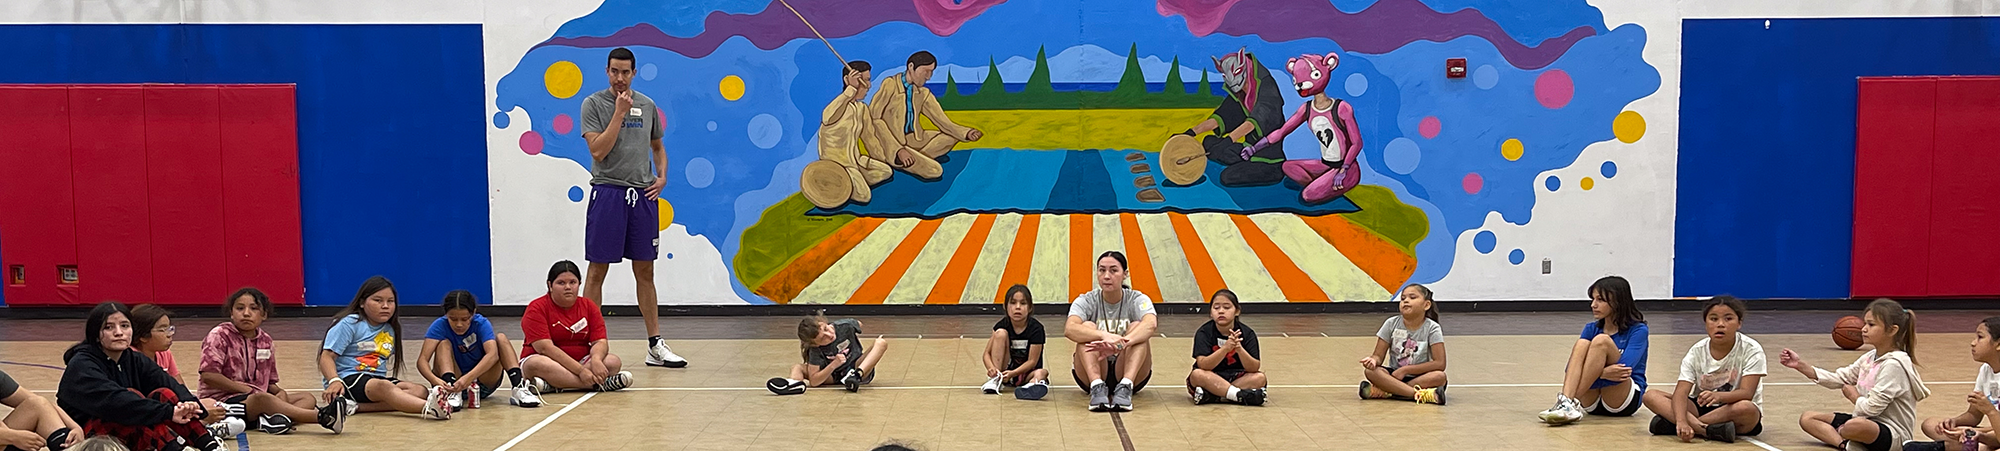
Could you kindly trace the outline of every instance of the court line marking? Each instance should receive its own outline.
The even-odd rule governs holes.
[[[761,391],[769,389],[760,387],[630,387],[620,391]],[[1559,388],[1562,384],[1546,383],[1529,383],[1507,384],[1450,384],[1450,388]],[[1267,387],[1274,389],[1351,389],[1358,388],[1358,384],[1274,384]],[[973,390],[981,387],[968,385],[966,386],[869,386],[870,389],[885,390]],[[1766,386],[1818,386],[1811,382],[1769,382],[1760,384]],[[1924,385],[1974,385],[1972,381],[1949,381],[1945,382],[1927,381]],[[287,391],[318,392],[304,388],[288,389]],[[30,390],[35,393],[55,393],[55,390]],[[592,395],[601,392],[588,392]],[[821,388],[830,389],[834,387]]]
[[[1743,439],[1766,450],[1771,451],[1783,451],[1778,448],[1772,446],[1759,440],[1752,438],[1744,437]]]
[[[1123,423],[1122,418],[1119,412],[1113,411],[1110,416],[1117,433],[1121,441],[1122,445],[1124,451],[1137,451]]]
[[[499,447],[494,451],[504,451],[508,450],[560,417],[594,397],[598,392],[590,392],[556,412]]]

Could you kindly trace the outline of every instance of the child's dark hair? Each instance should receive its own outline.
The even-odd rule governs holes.
[[[1612,309],[1605,319],[1597,321],[1600,329],[1605,329],[1608,321],[1622,331],[1645,321],[1643,315],[1638,309],[1633,297],[1629,281],[1619,276],[1607,276],[1597,280],[1591,285],[1587,294],[1593,297],[1603,297]]]
[[[817,339],[822,324],[831,323],[824,314],[824,310],[820,310],[802,319],[797,330],[798,336],[801,343],[801,355],[802,361],[809,361],[810,350],[813,346],[812,342]]]
[[[445,295],[441,304],[444,312],[461,309],[465,310],[469,313],[477,313],[478,303],[477,299],[470,291],[462,290],[452,290]]]
[[[1908,355],[1911,362],[1916,364],[1917,360],[1914,354],[1915,342],[1914,314],[1905,308],[1898,302],[1887,298],[1879,298],[1868,305],[1864,313],[1872,315],[1885,326],[1893,326],[1897,329],[1891,337],[1898,349]]]
[[[1232,291],[1226,288],[1217,290],[1214,294],[1209,297],[1209,304],[1212,305],[1220,299],[1225,298],[1232,306],[1237,308],[1240,314],[1240,303],[1237,295]]]
[[[153,329],[159,321],[170,316],[170,312],[160,306],[148,303],[133,307],[127,316],[133,322],[133,342],[135,349],[138,342],[152,337]]]
[[[247,295],[252,297],[253,301],[261,311],[265,312],[267,319],[272,312],[272,304],[270,298],[263,292],[259,289],[254,287],[243,287],[231,294],[225,301],[222,312],[224,317],[229,317],[233,312],[234,307],[237,300]]]
[[[393,296],[396,291],[392,282],[380,275],[375,275],[364,281],[358,289],[352,301],[335,315],[336,323],[350,315],[359,315],[366,321],[365,315],[361,315],[363,311],[363,304],[372,294],[384,290],[389,290]],[[387,322],[392,335],[391,356],[393,363],[391,375],[399,375],[403,363],[401,339],[400,311],[393,311]]]
[[[1016,284],[1008,288],[1004,296],[1003,304],[1010,305],[1016,303],[1015,294],[1020,294],[1021,302],[1033,306],[1033,301],[1032,294],[1027,286],[1023,284]],[[1030,309],[1030,314],[1032,314],[1032,309]]]
[[[849,62],[843,66],[842,72],[842,76],[846,76],[856,72],[863,72],[872,70],[871,65],[865,61],[861,60],[855,60]]]
[[[555,282],[561,274],[566,273],[572,274],[579,279],[584,278],[577,264],[568,260],[563,260],[553,264],[548,273],[546,282]]]
[[[105,301],[92,308],[87,315],[83,340],[73,346],[64,353],[63,359],[66,363],[79,352],[89,348],[103,349],[100,334],[109,318],[113,314],[121,314],[130,318],[130,311],[128,307],[116,301]]]
[[[1727,294],[1723,294],[1712,297],[1704,303],[1702,310],[1704,318],[1715,308],[1719,306],[1723,306],[1729,308],[1737,317],[1739,322],[1746,318],[1747,312],[1747,306],[1743,301],[1733,296]]]
[[[1413,284],[1406,285],[1405,290],[1415,288],[1428,303],[1425,313],[1425,317],[1431,321],[1436,322],[1440,321],[1439,311],[1432,290],[1421,284]]]
[[[1998,341],[2000,341],[2000,316],[1993,316],[1985,318],[1981,321],[1980,326],[1984,326],[1989,338],[1994,338]]]

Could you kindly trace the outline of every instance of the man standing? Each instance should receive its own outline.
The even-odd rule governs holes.
[[[582,296],[600,302],[604,279],[611,264],[630,259],[637,288],[638,305],[645,320],[649,340],[647,366],[685,367],[687,362],[671,351],[659,336],[657,292],[654,282],[654,265],[658,252],[659,232],[658,197],[665,184],[667,165],[662,139],[664,131],[656,104],[648,97],[630,89],[635,69],[635,55],[623,47],[610,51],[606,71],[610,87],[586,97],[582,104],[583,135],[592,157],[591,180],[585,241],[588,272]]]

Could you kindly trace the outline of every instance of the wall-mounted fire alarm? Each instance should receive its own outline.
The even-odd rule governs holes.
[[[1467,62],[1465,58],[1449,58],[1446,62],[1446,76],[1453,79],[1466,77],[1467,73]]]

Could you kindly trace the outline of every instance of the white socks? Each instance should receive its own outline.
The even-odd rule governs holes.
[[[1101,380],[1096,380],[1091,383],[1091,388],[1094,389],[1103,385],[1104,385],[1103,381]]]
[[[1134,381],[1128,378],[1124,378],[1126,379],[1121,379],[1120,384],[1123,385],[1130,386],[1134,385]]]
[[[1225,397],[1228,401],[1236,402],[1240,401],[1239,397],[1240,389],[1231,385],[1226,394]]]

